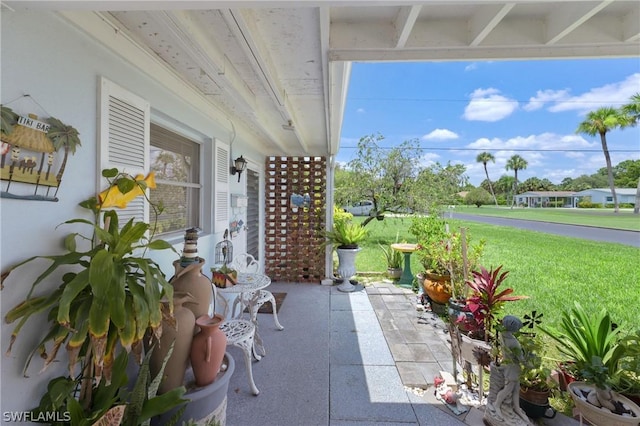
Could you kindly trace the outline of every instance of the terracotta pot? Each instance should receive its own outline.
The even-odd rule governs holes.
[[[450,275],[442,275],[434,274],[426,270],[423,274],[424,279],[422,282],[423,289],[430,299],[438,303],[446,305],[451,297],[450,288]]]
[[[206,315],[201,316],[196,320],[196,324],[200,329],[193,339],[190,356],[191,363],[197,387],[206,386],[214,382],[220,370],[227,343],[227,339],[225,335],[219,328],[224,320],[222,315],[216,314],[213,318]]]
[[[211,280],[202,274],[202,268],[205,262],[203,258],[199,258],[199,262],[191,264],[185,267],[181,267],[179,259],[173,263],[175,270],[175,275],[170,281],[176,292],[182,292],[189,293],[195,298],[195,303],[188,304],[189,310],[190,308],[196,318],[209,313],[212,302],[212,298],[213,294],[211,286]]]
[[[587,392],[595,388],[595,386],[581,381],[576,381],[568,384],[568,390],[581,416],[594,425],[601,426],[637,426],[640,422],[640,407],[627,398],[614,392],[614,399],[622,403],[634,413],[635,417],[631,416],[627,417],[597,407],[586,401],[583,391]]]
[[[153,351],[150,361],[150,370],[154,378],[157,375],[161,367],[172,344],[173,344],[173,351],[166,364],[163,376],[164,377],[159,386],[158,393],[161,394],[183,385],[184,375],[188,364],[191,348],[195,326],[195,317],[192,311],[183,305],[193,300],[192,295],[181,293],[177,293],[174,299],[174,312],[175,324],[172,324],[165,320],[162,321],[162,334],[159,341],[154,338],[152,339]]]

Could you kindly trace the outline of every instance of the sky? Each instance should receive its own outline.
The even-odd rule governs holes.
[[[491,152],[497,161],[487,165],[490,178],[494,181],[504,174],[513,176],[513,172],[505,169],[506,162],[514,153],[522,156],[528,163],[527,169],[518,171],[518,178],[521,182],[531,177],[545,178],[557,184],[567,177],[575,178],[584,174],[590,175],[606,165],[599,136],[593,137],[575,132],[587,113],[604,106],[619,107],[628,102],[632,95],[640,92],[640,57],[613,59],[463,62],[379,63],[353,63],[343,122],[340,149],[335,160],[345,164],[357,155],[357,142],[361,137],[380,134],[385,138],[379,146],[394,147],[407,140],[417,139],[422,150],[420,165],[428,166],[438,162],[444,165],[448,162],[464,164],[470,183],[477,186],[486,178],[482,163],[476,163],[476,156],[483,151]],[[627,159],[640,160],[640,126],[606,133],[613,166]]]

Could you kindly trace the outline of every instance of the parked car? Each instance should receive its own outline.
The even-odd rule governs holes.
[[[368,200],[362,200],[364,201],[357,202],[350,206],[343,207],[344,211],[348,212],[356,216],[366,216],[370,215],[371,211],[373,210],[374,206],[373,202]]]

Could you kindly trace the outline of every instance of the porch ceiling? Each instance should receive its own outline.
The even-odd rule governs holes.
[[[348,84],[349,66],[352,61],[421,61],[527,59],[640,56],[640,2],[622,0],[600,1],[458,1],[356,0],[346,1],[236,0],[232,1],[188,0],[183,1],[123,0],[91,1],[4,1],[2,5],[14,10],[41,9],[64,11],[66,16],[95,15],[154,55],[209,102],[252,134],[266,155],[331,155],[337,152]]]

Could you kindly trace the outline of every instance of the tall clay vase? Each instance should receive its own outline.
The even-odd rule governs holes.
[[[174,312],[175,324],[170,323],[166,320],[162,320],[162,334],[158,343],[158,339],[152,339],[155,345],[150,361],[150,368],[153,378],[159,372],[169,350],[173,343],[173,350],[168,360],[164,370],[163,379],[160,384],[157,392],[161,394],[183,385],[184,376],[188,364],[195,326],[195,317],[192,311],[184,304],[191,304],[194,300],[190,294],[176,293],[174,300]]]
[[[212,303],[212,285],[210,279],[202,274],[202,268],[205,262],[203,258],[198,258],[198,262],[189,265],[185,267],[181,266],[180,260],[173,262],[175,270],[175,275],[170,281],[176,292],[189,292],[194,298],[196,303],[191,303],[187,306],[193,311],[196,319],[201,316],[207,314]]]
[[[191,363],[197,387],[206,386],[214,382],[221,366],[227,343],[226,335],[221,331],[219,327],[224,320],[223,315],[217,314],[212,318],[208,315],[204,315],[196,319],[196,324],[200,329],[193,339],[190,356]]]

